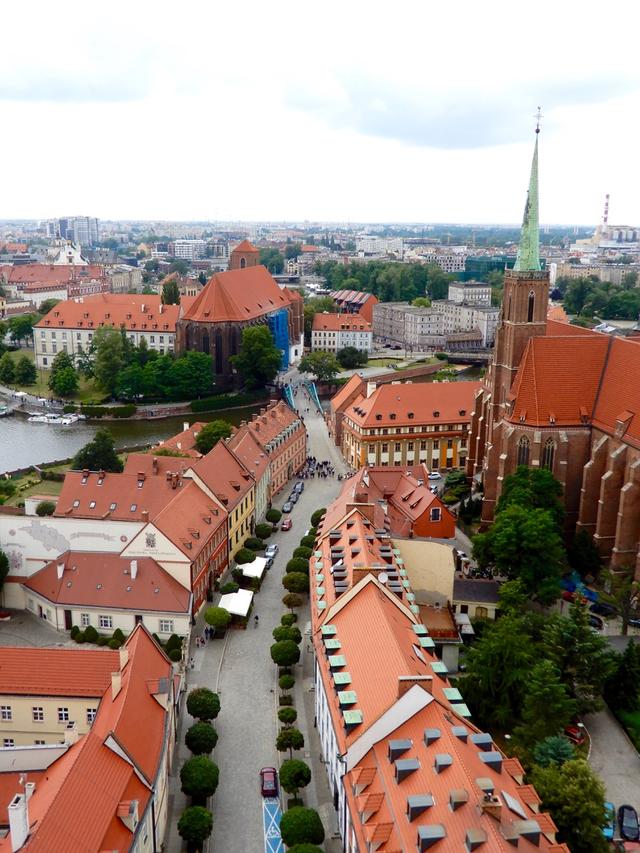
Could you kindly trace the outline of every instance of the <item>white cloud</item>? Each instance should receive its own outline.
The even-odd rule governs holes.
[[[541,145],[541,212],[547,222],[586,222],[598,219],[605,191],[611,193],[612,220],[638,221],[636,169],[640,107],[640,73],[634,40],[640,13],[630,0],[609,11],[594,2],[538,2],[533,6],[492,0],[439,4],[402,0],[395,3],[329,2],[311,7],[291,2],[227,4],[115,1],[100,8],[73,0],[61,8],[33,0],[2,9],[3,47],[0,53],[0,106],[4,129],[0,216],[50,216],[82,211],[106,218],[216,218],[516,222],[520,220],[533,139],[533,113],[540,102],[545,115]]]

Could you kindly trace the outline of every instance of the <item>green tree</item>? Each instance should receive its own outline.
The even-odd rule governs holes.
[[[10,318],[8,322],[9,333],[12,340],[17,343],[30,339],[33,333],[33,325],[40,319],[37,315],[27,314]]]
[[[189,270],[189,264],[185,260],[181,259],[175,259],[170,266],[170,272],[175,272],[181,275],[185,275]]]
[[[1,592],[6,578],[9,572],[9,561],[7,556],[0,548],[0,592]]]
[[[448,289],[449,285],[456,277],[444,271],[436,264],[429,264],[427,267],[428,280],[427,289],[428,295],[433,299],[446,299],[448,295]]]
[[[242,334],[240,352],[231,358],[232,363],[242,376],[245,387],[249,390],[263,387],[273,381],[282,363],[282,352],[276,346],[268,326],[263,325],[244,328]]]
[[[53,501],[45,501],[40,502],[36,507],[36,515],[40,517],[52,516],[55,511],[56,505]]]
[[[196,438],[195,444],[198,451],[203,454],[207,454],[218,442],[221,439],[227,438],[231,435],[232,429],[232,425],[227,421],[220,419],[216,419],[207,424],[201,429]]]
[[[99,428],[92,441],[88,442],[76,455],[71,466],[73,470],[82,470],[87,469],[93,471],[122,472],[123,464],[117,455],[113,437],[110,431],[105,428]]]
[[[279,274],[283,271],[284,265],[284,258],[280,251],[274,248],[260,248],[259,262],[266,267],[271,274]]]
[[[220,709],[220,701],[218,695],[209,689],[204,687],[192,689],[187,697],[186,703],[187,711],[194,718],[205,722],[214,719],[218,716]]]
[[[292,572],[298,572],[307,575],[309,574],[309,559],[301,556],[293,556],[287,563],[285,568],[287,573]],[[306,551],[311,549],[304,548],[304,546],[298,546]]]
[[[279,677],[279,686],[284,692],[288,691],[292,689],[295,683],[295,679],[291,674],[285,673]]]
[[[200,271],[198,275],[198,280],[200,284],[204,286],[207,282],[207,278],[205,273],[203,272],[205,271]]]
[[[554,735],[545,738],[534,746],[533,753],[533,758],[534,762],[542,767],[546,767],[552,764],[561,765],[566,762],[575,758],[575,750],[572,744],[566,736],[562,735]]]
[[[5,352],[0,359],[0,382],[6,385],[11,385],[15,379],[15,365],[12,356],[7,352]]]
[[[339,350],[336,355],[338,361],[343,369],[351,369],[366,365],[368,361],[368,355],[366,351],[357,349],[356,347],[348,346]]]
[[[549,470],[544,468],[538,469],[522,465],[517,468],[515,472],[505,478],[502,491],[497,504],[496,514],[511,506],[516,505],[530,510],[539,509],[549,510],[560,529],[564,520],[564,509],[561,502],[562,496],[562,486]]]
[[[311,518],[311,523],[314,527],[318,525],[324,516],[326,512],[326,508],[319,508],[312,513]]]
[[[228,626],[231,620],[231,614],[225,609],[221,607],[210,607],[205,612],[205,621],[217,631],[224,631]]]
[[[284,843],[290,848],[295,845],[308,844],[322,845],[325,836],[324,829],[320,817],[315,810],[299,806],[290,809],[282,815],[280,826],[281,836]]]
[[[310,581],[308,576],[300,572],[291,572],[284,575],[282,581],[284,588],[291,593],[305,594],[309,592],[310,586]]]
[[[609,585],[613,602],[618,609],[622,624],[621,630],[622,634],[626,636],[628,632],[629,620],[637,615],[638,606],[640,591],[640,584],[634,579],[633,568],[629,566],[627,574],[620,575],[608,571],[604,579]]]
[[[132,364],[119,371],[115,388],[115,394],[118,399],[123,400],[135,400],[144,395],[145,387],[145,382],[143,368],[138,364]]]
[[[15,381],[20,385],[26,386],[35,384],[37,380],[37,372],[34,362],[26,355],[21,355],[18,359],[15,365]]]
[[[268,539],[271,535],[273,531],[272,525],[267,523],[258,523],[255,527],[255,534],[258,538],[263,540]]]
[[[313,549],[308,547],[303,546],[299,546],[294,549],[293,554],[293,559],[298,558],[304,560],[308,572],[308,560],[312,557],[313,553]]]
[[[73,367],[66,367],[56,373],[54,381],[50,386],[53,393],[60,397],[72,397],[78,390],[78,375]]]
[[[291,640],[284,640],[272,644],[270,650],[271,657],[274,663],[280,667],[289,667],[297,664],[300,658],[300,650],[297,644]]]
[[[165,393],[175,399],[191,399],[205,395],[211,390],[213,376],[212,371],[212,357],[207,354],[193,351],[189,351],[178,358],[170,362],[168,372]]]
[[[178,821],[178,831],[183,840],[189,844],[194,845],[200,848],[202,844],[211,834],[213,826],[213,816],[207,809],[201,806],[190,806],[183,811]]]
[[[567,553],[569,565],[584,577],[589,574],[597,577],[602,565],[602,560],[595,544],[592,538],[586,530],[583,529],[576,532]]]
[[[161,298],[162,303],[168,305],[178,305],[180,302],[180,295],[178,283],[172,276],[163,282]]]
[[[521,724],[515,727],[514,735],[518,743],[529,749],[547,737],[558,734],[570,721],[577,704],[568,695],[566,686],[560,681],[560,673],[550,660],[541,660],[533,666],[528,677],[527,687],[521,714]]]
[[[428,297],[420,296],[422,297],[417,297],[412,301],[412,305],[416,307],[420,307],[427,308],[431,306],[431,301]]]
[[[188,749],[195,755],[206,754],[210,754],[215,747],[218,740],[217,732],[209,722],[197,722],[188,729],[185,735],[185,743]]]
[[[605,698],[612,709],[631,712],[639,710],[640,704],[640,648],[630,639],[622,655],[616,655],[614,659],[615,665],[605,685]]]
[[[575,759],[566,762],[560,766],[554,763],[546,767],[535,767],[531,774],[531,780],[542,800],[542,809],[549,812],[558,829],[558,841],[566,842],[572,853],[607,853],[610,848],[602,833],[602,827],[606,824],[605,797],[605,787],[583,759]]]
[[[284,256],[287,260],[291,259],[296,258],[301,254],[302,248],[302,243],[289,243],[285,248]]]
[[[280,782],[283,789],[288,793],[297,798],[298,791],[308,785],[311,780],[311,771],[308,765],[303,761],[295,759],[288,759],[283,762],[280,769]],[[290,711],[295,709],[281,709]]]
[[[555,615],[548,620],[543,631],[543,647],[545,656],[555,664],[571,696],[576,700],[578,713],[582,714],[599,710],[602,706],[602,695],[605,683],[616,664],[606,639],[592,630],[588,621],[589,614],[585,603],[575,602],[570,605],[568,616]]]
[[[280,625],[275,627],[272,632],[273,639],[279,642],[285,640],[291,640],[299,645],[301,643],[302,637],[300,629],[296,625],[288,626]]]
[[[315,377],[316,381],[332,381],[340,371],[340,365],[336,358],[332,353],[321,351],[317,351],[306,354],[301,360],[299,366],[299,371],[303,373],[309,373]]]
[[[183,765],[180,772],[181,786],[182,792],[200,802],[204,802],[216,792],[219,779],[219,770],[216,764],[204,755],[198,755],[187,760]]]
[[[237,565],[241,565],[253,562],[256,556],[254,552],[250,548],[244,547],[238,550],[235,555],[234,559]]]
[[[69,368],[73,369],[74,365],[71,356],[64,350],[62,350],[56,354],[51,365],[48,385],[49,389],[55,392],[54,385],[56,377],[59,371]]]
[[[287,593],[282,599],[282,603],[291,610],[292,614],[296,607],[300,607],[303,602],[302,596],[296,593]]]
[[[282,517],[282,512],[274,508],[270,508],[265,515],[266,520],[273,525],[278,523]]]
[[[112,326],[103,326],[96,330],[93,337],[93,341],[95,348],[95,356],[93,364],[93,373],[100,386],[108,393],[113,394],[117,386],[119,371],[125,366],[125,361],[122,338],[119,331]]]
[[[297,712],[295,708],[289,707],[284,707],[279,709],[278,714],[278,718],[280,722],[287,726],[292,726],[296,722],[297,718]]]
[[[564,566],[565,554],[558,527],[551,513],[543,509],[529,509],[514,503],[498,513],[494,522],[487,532],[475,536],[473,542],[473,556],[482,568],[493,566],[510,579],[521,579],[528,593],[542,604],[550,604],[558,598],[560,590],[560,577]]]
[[[506,614],[497,621],[487,625],[481,638],[470,649],[467,656],[467,668],[465,674],[459,679],[462,692],[481,724],[493,723],[505,728],[510,727],[519,719],[530,676],[531,667],[536,655],[523,619],[511,614]]]
[[[61,300],[53,298],[49,298],[51,299],[44,300],[37,309],[39,314],[43,317],[51,311]]]
[[[290,758],[292,758],[293,751],[304,748],[304,737],[298,729],[291,727],[286,727],[280,730],[276,739],[276,749],[280,752],[284,752],[289,751]]]

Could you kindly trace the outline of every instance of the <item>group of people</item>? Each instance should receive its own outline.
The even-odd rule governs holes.
[[[304,466],[299,473],[298,476],[304,479],[323,478],[335,476],[335,468],[328,460],[318,461],[314,456],[307,456]],[[337,477],[341,480],[341,474]]]

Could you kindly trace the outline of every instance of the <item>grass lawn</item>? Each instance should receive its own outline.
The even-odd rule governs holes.
[[[43,481],[38,480],[37,475],[32,474],[14,481],[17,487],[16,493],[5,501],[5,505],[12,506],[16,506],[26,498],[32,495],[39,495],[56,496],[60,494],[63,484],[64,483],[47,480]]]
[[[388,357],[374,358],[369,359],[365,367],[373,366],[376,367],[385,367],[390,364],[394,365],[400,362],[402,360],[400,358],[393,356]]]
[[[640,749],[640,711],[635,711],[631,712],[621,710],[616,713],[616,715],[626,730],[629,736],[637,749]]]
[[[12,386],[17,390],[41,397],[52,397],[53,395],[48,385],[50,371],[43,368],[37,369],[37,379],[35,384],[27,386],[12,383]],[[81,377],[79,384],[79,391],[73,398],[69,398],[69,402],[80,402],[97,401],[103,396],[102,392],[96,389],[94,381],[85,379]],[[32,349],[21,349],[9,352],[14,361],[25,355],[33,362],[35,357]]]

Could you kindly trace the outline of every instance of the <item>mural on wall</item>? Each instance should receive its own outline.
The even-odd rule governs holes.
[[[45,524],[39,519],[32,519],[29,525],[18,528],[34,540],[41,543],[47,551],[52,551],[57,554],[61,553],[70,548],[70,541],[57,529],[49,525]]]

